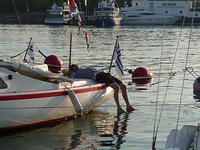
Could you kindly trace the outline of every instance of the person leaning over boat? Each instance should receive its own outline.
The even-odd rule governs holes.
[[[96,81],[100,83],[104,83],[107,85],[111,86],[114,90],[114,98],[117,106],[117,110],[118,114],[124,113],[125,112],[120,105],[119,100],[119,91],[121,88],[123,99],[125,100],[126,104],[126,108],[127,112],[131,112],[131,111],[135,110],[130,104],[129,102],[127,90],[126,85],[122,83],[123,82],[113,76],[109,73],[106,73],[102,71],[99,71],[95,69],[90,67],[82,68],[80,69],[78,65],[74,64],[71,67],[71,72],[72,70],[71,77],[74,78],[80,78],[91,79]],[[63,70],[63,74],[66,74],[65,70],[64,72]]]

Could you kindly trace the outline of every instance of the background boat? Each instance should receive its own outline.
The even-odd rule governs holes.
[[[123,17],[120,22],[120,25],[161,25],[165,24],[168,25],[172,25],[176,23],[180,18],[181,17],[170,16],[154,14],[154,13],[147,11],[142,12],[140,11],[141,12],[134,11],[136,12],[132,12],[129,14],[123,15]]]
[[[172,15],[164,14],[160,14],[155,12],[148,4],[149,2],[145,0],[137,1],[138,0],[135,0],[131,1],[131,6],[129,7],[127,3],[125,3],[125,7],[121,8],[120,11],[122,18],[120,22],[120,25],[138,25],[136,24],[143,25],[161,25],[165,24],[170,25],[175,24],[180,18],[180,17]]]
[[[68,79],[64,77],[54,73],[50,73],[45,65],[31,66],[27,64],[1,60],[0,63],[0,90],[1,88],[0,97],[0,130],[2,131],[21,128],[36,126],[53,122],[65,120],[70,117],[80,114],[88,113],[89,112],[107,100],[112,97],[112,88],[108,87],[103,84],[96,83],[91,80],[77,79],[73,81]]]
[[[131,3],[131,7],[130,5],[129,7],[127,3],[124,4],[124,8],[123,6],[120,11],[122,16],[122,20],[121,24],[140,24],[142,19],[144,20],[143,23],[150,24],[156,23],[156,19],[159,25],[162,19],[163,21],[165,18],[165,24],[182,24],[184,18],[186,24],[191,24],[192,19],[194,16],[194,24],[199,24],[200,22],[200,10],[194,2],[190,1],[163,1],[143,0],[139,0],[141,1],[136,0],[132,0]],[[149,11],[151,14],[145,14],[145,11]],[[139,17],[138,15],[139,11],[140,13]]]
[[[55,2],[52,6],[52,8],[48,9],[47,10],[47,15],[44,21],[45,24],[52,25],[64,25],[75,24],[77,20],[77,13],[79,13],[75,10],[74,12],[70,12],[69,7],[68,9],[69,5],[70,4],[64,3],[63,2],[63,7],[57,6]]]
[[[100,0],[98,4],[98,7],[96,8],[94,8],[94,14],[93,19],[92,17],[94,23],[93,24],[93,25],[98,26],[108,27],[109,26],[119,25],[119,24],[121,17],[119,15],[119,8],[115,7],[115,3],[114,0]]]

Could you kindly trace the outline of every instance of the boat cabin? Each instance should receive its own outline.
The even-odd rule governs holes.
[[[130,13],[132,10],[132,13],[134,13],[133,11],[137,11],[141,10],[146,11],[151,11],[156,14],[163,15],[168,15],[182,17],[184,16],[189,17],[200,17],[200,10],[199,8],[195,8],[194,10],[194,2],[190,1],[174,1],[156,0],[133,0],[131,1],[131,5],[130,8],[127,4],[127,2],[125,3],[123,8],[121,8],[121,12],[122,14],[126,13]]]
[[[102,0],[98,3],[98,7],[96,8],[94,8],[94,16],[110,16],[114,17],[118,15],[119,13],[119,8],[116,8],[115,5],[114,1],[110,0]]]

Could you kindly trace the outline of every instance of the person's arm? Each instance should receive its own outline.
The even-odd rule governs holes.
[[[64,76],[69,77],[69,73],[67,69],[63,69],[62,72]]]

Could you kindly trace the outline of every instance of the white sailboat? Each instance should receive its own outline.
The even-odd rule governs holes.
[[[112,88],[105,85],[97,83],[91,80],[83,79],[71,79],[64,77],[59,74],[49,72],[46,65],[39,65],[33,66],[25,63],[21,63],[14,61],[0,60],[0,90],[1,88],[0,97],[0,131],[15,129],[39,125],[58,121],[65,120],[69,117],[72,117],[77,115],[86,113],[92,110],[103,103],[107,100],[113,96]]]

